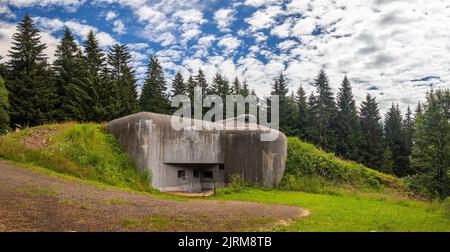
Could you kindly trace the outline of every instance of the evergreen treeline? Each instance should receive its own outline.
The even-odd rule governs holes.
[[[25,16],[17,26],[6,65],[0,63],[0,134],[12,128],[40,125],[44,123],[65,121],[96,122],[107,121],[140,111],[171,114],[170,99],[177,95],[186,94],[193,100],[195,86],[201,87],[204,99],[207,94],[214,94],[224,99],[228,95],[242,95],[246,97],[255,92],[250,90],[248,83],[237,78],[231,80],[217,72],[210,86],[202,69],[194,75],[184,79],[181,73],[176,74],[170,91],[162,66],[156,57],[150,59],[141,95],[137,94],[137,82],[133,69],[130,65],[131,56],[127,46],[118,44],[111,47],[107,53],[102,50],[94,33],[90,32],[80,47],[70,30],[66,28],[56,51],[54,63],[50,64],[44,52],[46,45],[41,41],[37,27],[29,16]],[[285,77],[281,74],[274,81],[271,94],[280,96],[280,130],[290,136],[295,136],[312,143],[343,158],[360,162],[371,168],[405,178],[412,187],[426,193],[443,197],[450,194],[449,178],[450,174],[450,99],[449,90],[437,90],[428,94],[426,103],[418,105],[414,114],[409,107],[404,116],[397,105],[393,104],[383,120],[375,97],[368,95],[359,107],[355,103],[349,79],[345,76],[337,95],[333,93],[325,70],[321,70],[313,83],[317,91],[307,95],[302,86],[294,93],[290,93]],[[210,109],[204,108],[203,113]]]

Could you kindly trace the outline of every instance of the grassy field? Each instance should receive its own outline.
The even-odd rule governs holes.
[[[87,124],[67,123],[63,124],[47,125],[23,130],[17,133],[12,133],[0,139],[0,158],[6,159],[17,162],[46,168],[59,173],[87,180],[104,183],[108,185],[142,191],[150,192],[149,178],[149,174],[139,174],[131,160],[128,157],[121,149],[113,136],[107,132],[104,125],[96,124]]]
[[[410,232],[426,232],[437,231],[450,232],[450,208],[448,204],[428,203],[408,199],[398,195],[389,195],[377,193],[362,193],[335,195],[312,194],[300,192],[275,191],[268,191],[252,189],[241,192],[221,195],[217,198],[224,200],[235,200],[250,201],[271,204],[280,204],[293,205],[308,209],[312,214],[308,217],[297,220],[292,224],[288,226],[279,226],[273,231],[316,232],[397,232],[403,231]]]
[[[287,174],[279,190],[247,189],[245,183],[232,183],[230,187],[219,191],[219,196],[211,198],[211,200],[231,200],[250,201],[268,204],[282,204],[298,206],[311,211],[311,216],[294,221],[290,226],[279,226],[273,231],[428,231],[450,231],[450,200],[444,203],[428,203],[407,198],[400,179],[375,171],[356,163],[339,159],[330,153],[326,153],[309,144],[290,137],[287,166]],[[59,125],[49,125],[28,129],[0,138],[0,158],[18,162],[29,168],[44,172],[49,175],[93,183],[100,186],[105,185],[144,193],[167,199],[184,200],[188,199],[163,194],[151,189],[148,174],[139,174],[131,161],[118,145],[113,136],[107,133],[104,125],[67,123]],[[129,203],[112,199],[108,205],[123,205]],[[42,191],[38,194],[49,194],[53,192]]]

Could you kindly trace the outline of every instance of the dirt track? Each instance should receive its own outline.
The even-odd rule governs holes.
[[[306,216],[308,212],[297,207],[289,206],[274,206],[245,202],[241,202],[202,200],[177,201],[113,189],[106,189],[91,185],[48,175],[0,160],[0,231],[62,231],[66,232],[75,231],[239,231],[269,229],[277,224],[287,223],[293,219]]]

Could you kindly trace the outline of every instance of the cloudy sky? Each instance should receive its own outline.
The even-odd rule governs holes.
[[[102,46],[106,49],[115,43],[126,43],[132,51],[134,68],[141,79],[145,76],[146,65],[150,56],[157,56],[167,71],[167,77],[171,78],[176,71],[182,71],[185,77],[202,67],[210,80],[217,70],[230,78],[238,77],[247,80],[259,96],[269,95],[272,79],[282,71],[287,77],[291,91],[302,85],[309,91],[315,90],[311,84],[320,69],[326,68],[335,93],[346,73],[353,84],[355,97],[360,102],[368,92],[378,97],[384,111],[392,102],[400,103],[403,109],[407,104],[415,106],[419,100],[423,100],[426,91],[433,87],[450,87],[450,0],[361,0],[355,1],[333,0],[249,0],[234,1],[164,0],[0,0],[0,55],[6,56],[16,24],[27,11],[32,16],[42,31],[42,40],[48,44],[47,52],[51,60],[64,26],[69,27],[81,42],[91,29],[95,31]]]

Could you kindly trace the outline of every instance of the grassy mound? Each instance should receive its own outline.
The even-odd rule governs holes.
[[[142,191],[150,191],[148,174],[139,174],[131,160],[124,154],[113,136],[108,133],[104,125],[94,124],[84,124],[68,123],[62,124],[49,125],[26,129],[17,133],[12,133],[0,139],[0,158],[47,168],[56,172],[119,187]]]
[[[289,190],[295,190],[316,193],[321,193],[329,187],[349,187],[366,191],[380,191],[387,188],[398,189],[403,189],[402,184],[398,178],[375,171],[357,163],[343,160],[337,157],[332,153],[327,153],[310,144],[301,141],[297,138],[289,138],[288,143],[288,157],[286,171],[286,175],[283,181],[282,188]]]

